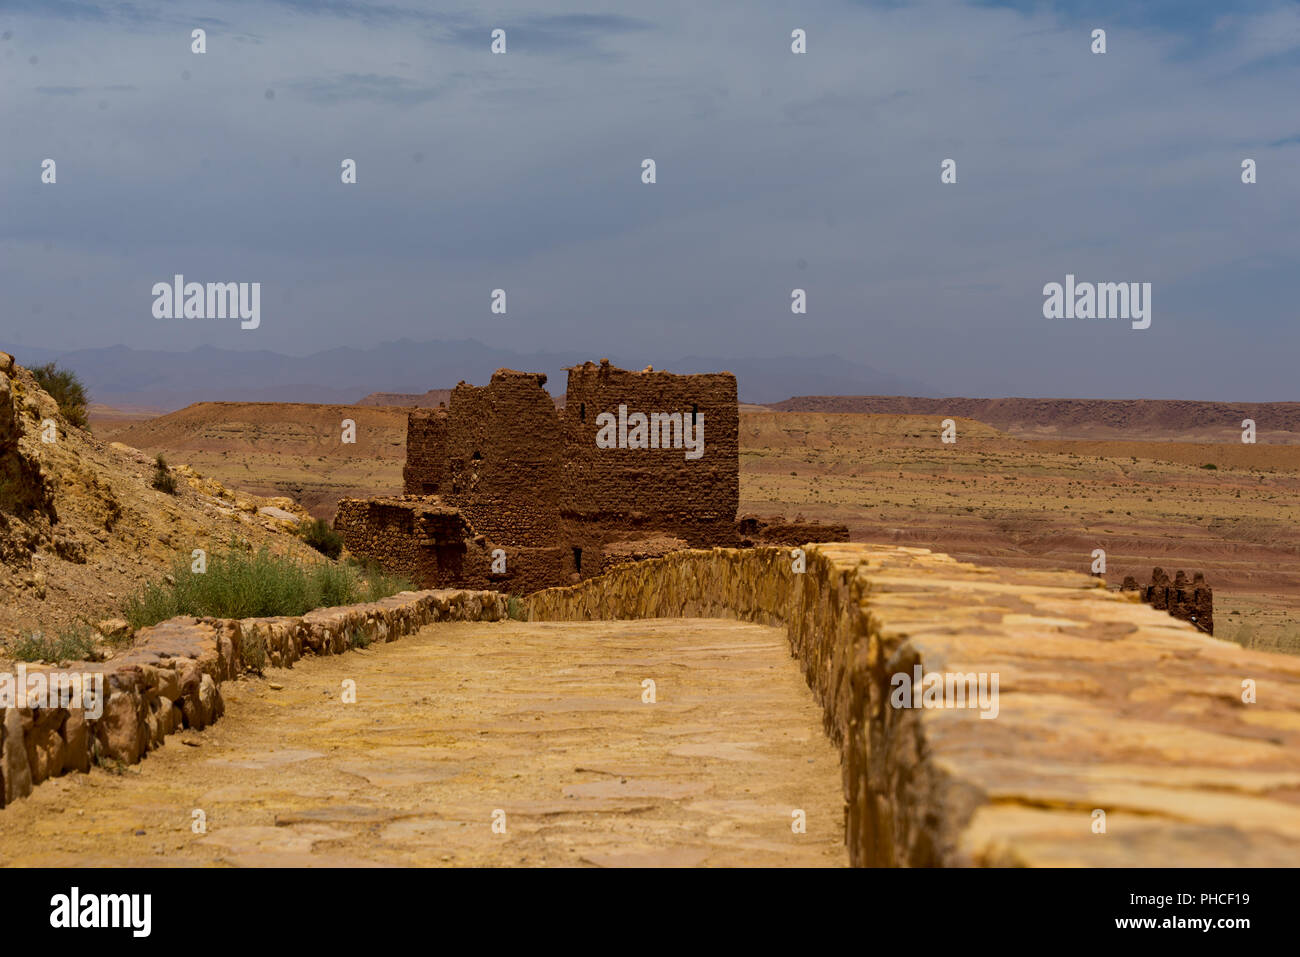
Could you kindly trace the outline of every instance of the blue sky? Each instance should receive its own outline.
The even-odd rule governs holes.
[[[434,3],[266,0],[94,3],[83,0],[0,0],[0,339],[43,347],[129,346],[181,351],[204,344],[295,353],[395,339],[477,339],[517,348],[644,356],[655,364],[682,355],[767,356],[837,354],[956,394],[1297,400],[1300,162],[1300,4],[1293,2],[842,2],[583,2],[472,7]],[[261,281],[262,326],[154,320],[150,287],[178,272],[195,281]],[[1153,325],[1043,319],[1042,288],[1069,273],[1082,280],[1152,282]],[[790,315],[790,289],[808,289],[809,315]],[[509,314],[491,315],[489,292],[507,289]],[[488,52],[493,27],[507,30],[508,54]],[[1242,158],[1257,160],[1259,183],[1240,184]],[[339,183],[342,159],[358,161],[358,184]],[[940,184],[940,161],[957,160],[958,184]],[[43,158],[57,160],[58,184],[39,183]],[[790,31],[807,30],[809,53],[790,53]],[[207,29],[207,54],[190,53],[192,28]],[[1108,53],[1089,52],[1092,29],[1107,29]],[[640,183],[642,158],[656,159],[658,183]]]

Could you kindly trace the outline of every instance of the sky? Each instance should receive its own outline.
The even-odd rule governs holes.
[[[673,0],[492,5],[326,0],[95,3],[88,0],[0,0],[0,340],[42,348],[263,349],[295,354],[395,340],[476,340],[517,349],[645,356],[648,364],[688,355],[767,357],[835,355],[929,385],[942,394],[1300,401],[1300,96],[1300,2],[1098,1],[1094,2]],[[191,282],[261,282],[261,324],[154,318],[152,287],[180,272]],[[1151,283],[1151,327],[1135,331],[1127,321],[1044,318],[1044,286],[1070,274],[1080,281]],[[807,314],[791,314],[792,289],[807,290]],[[356,160],[357,183],[341,183],[342,160]],[[1241,183],[1244,158],[1256,160],[1258,182]],[[206,53],[192,53],[191,30],[206,30]],[[794,29],[806,30],[807,53],[791,53]],[[506,30],[506,54],[490,52],[495,28]],[[57,182],[40,182],[44,159],[56,160]],[[1092,30],[1105,29],[1107,52],[1092,53]],[[957,182],[941,183],[943,160],[955,159]],[[496,288],[507,293],[506,315],[490,311]],[[656,183],[642,183],[643,159],[656,161]]]

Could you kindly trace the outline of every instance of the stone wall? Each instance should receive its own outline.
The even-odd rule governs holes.
[[[1192,866],[1293,865],[1300,857],[1300,658],[1255,652],[1207,636],[1088,575],[984,568],[921,549],[853,544],[809,545],[804,573],[794,573],[788,548],[690,550],[614,570],[602,578],[534,594],[526,603],[535,620],[718,616],[782,626],[823,711],[826,731],[841,750],[848,848],[852,864],[863,866],[1038,865],[1049,866]],[[919,665],[927,675],[998,675],[997,714],[986,720],[976,708],[895,708],[890,700],[894,679]]]
[[[604,361],[569,368],[563,420],[565,453],[561,471],[565,493],[561,507],[567,540],[584,549],[634,534],[681,538],[693,547],[738,544],[734,522],[739,500],[738,404],[736,378],[730,373],[679,375],[649,369],[638,372],[619,369]],[[688,460],[680,442],[674,447],[608,449],[597,447],[598,419],[604,412],[616,417],[622,404],[628,414],[681,414],[683,430],[697,421],[702,425],[703,456]],[[662,428],[654,444],[662,445]]]
[[[559,544],[560,461],[563,454],[558,414],[551,396],[545,390],[546,375],[502,369],[494,373],[488,386],[476,387],[461,383],[453,391],[447,419],[446,442],[447,478],[439,492],[444,503],[461,509],[477,532],[500,546],[548,547]]]
[[[34,785],[55,776],[109,762],[136,763],[174,731],[184,728],[202,729],[224,713],[220,685],[258,661],[285,668],[306,654],[338,654],[358,644],[394,640],[439,620],[499,620],[506,617],[506,598],[495,592],[425,591],[407,592],[372,603],[313,611],[303,616],[242,620],[177,618],[140,631],[132,648],[122,657],[103,664],[79,663],[66,672],[104,674],[104,713],[95,721],[81,708],[0,708],[0,807],[30,793]],[[28,673],[61,674],[61,669],[30,665]]]
[[[492,589],[508,593],[526,593],[569,581],[574,571],[572,551],[564,546],[534,547],[500,544],[478,533],[461,510],[440,504],[438,499],[418,496],[412,497],[340,501],[334,525],[351,554],[378,559],[386,570],[402,577],[418,588],[453,586],[468,589]],[[495,572],[495,557],[504,557],[505,573]]]
[[[403,469],[404,493],[411,495],[436,495],[445,487],[447,479],[447,454],[446,439],[448,412],[444,409],[419,410],[408,413],[406,453]]]

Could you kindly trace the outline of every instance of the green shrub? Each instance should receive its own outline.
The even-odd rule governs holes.
[[[33,632],[26,636],[21,636],[12,643],[9,651],[15,660],[30,662],[86,661],[96,652],[94,636],[89,627],[81,623],[60,631],[54,636],[46,636],[39,632]]]
[[[343,539],[331,526],[328,522],[320,519],[311,519],[301,523],[297,532],[304,542],[316,550],[331,559],[337,559],[343,550]]]
[[[151,482],[152,487],[167,494],[173,495],[177,494],[177,483],[175,478],[170,472],[164,458],[161,453],[156,456],[155,471]]]
[[[160,583],[151,583],[124,604],[123,616],[137,629],[177,616],[233,618],[295,616],[317,608],[371,601],[407,588],[405,581],[381,574],[364,577],[354,565],[306,564],[294,558],[272,555],[266,545],[256,552],[234,545],[227,550],[209,555],[205,573],[192,573],[187,558],[178,559],[170,575]]]
[[[1212,463],[1207,463],[1202,466],[1203,469],[1213,470],[1217,470],[1217,465]]]
[[[507,598],[507,617],[513,620],[527,621],[527,611],[524,601],[518,596],[512,595]]]
[[[56,363],[51,362],[31,370],[39,386],[58,402],[60,412],[69,424],[79,428],[86,428],[88,424],[88,414],[89,398],[84,386],[76,374],[70,370],[59,369]]]

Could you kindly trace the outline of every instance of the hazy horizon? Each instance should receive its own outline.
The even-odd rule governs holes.
[[[1300,75],[1300,6],[1293,2],[860,2],[815,0],[794,10],[767,1],[701,6],[673,0],[642,9],[582,0],[557,8],[518,3],[487,14],[441,4],[227,0],[221,3],[0,0],[0,114],[10,148],[0,162],[0,278],[8,292],[0,340],[57,353],[112,346],[182,354],[200,345],[301,356],[380,343],[470,341],[515,352],[619,356],[636,368],[689,356],[806,361],[826,354],[941,395],[1295,401],[1297,210],[1300,205],[1300,124],[1292,104]],[[155,319],[151,288],[179,274],[194,282],[260,282],[260,322]],[[1151,283],[1151,328],[1116,320],[1044,319],[1044,287],[1072,275],[1082,282]],[[792,289],[807,290],[808,314],[791,314]],[[506,315],[490,312],[492,289],[508,292]],[[940,183],[941,161],[957,161],[957,183]],[[490,52],[492,29],[506,30],[507,53]],[[1241,183],[1244,158],[1257,162],[1258,183]],[[342,160],[356,160],[357,183],[341,183]],[[191,53],[192,29],[206,30],[206,53]],[[1090,52],[1095,28],[1106,29],[1107,52]],[[794,29],[806,30],[807,53],[791,53]],[[640,181],[645,157],[656,160],[656,183]],[[44,159],[57,161],[57,182],[41,182]]]

